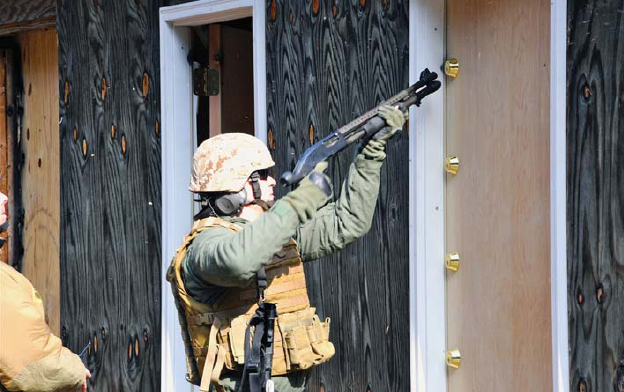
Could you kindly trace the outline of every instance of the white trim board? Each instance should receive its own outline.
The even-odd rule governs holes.
[[[191,38],[189,26],[208,24],[252,16],[253,35],[254,111],[256,137],[266,142],[267,134],[266,117],[266,76],[265,13],[264,2],[260,0],[203,0],[164,8],[160,9],[161,121],[162,185],[162,271],[164,275],[181,240],[191,227],[193,212],[193,198],[187,187],[196,143],[191,68],[187,61]],[[186,363],[177,314],[169,284],[163,277],[161,286],[162,330],[161,388],[165,391],[192,391],[193,387],[185,380]]]
[[[553,392],[569,392],[569,353],[567,301],[567,264],[566,233],[567,229],[566,214],[567,203],[566,194],[566,68],[567,26],[567,0],[552,0],[551,6],[550,109],[550,152],[551,200],[550,204],[551,244],[551,304],[552,350]]]
[[[444,160],[444,121],[445,83],[444,76],[440,75],[439,79],[443,84],[438,92],[428,97],[417,110],[413,105],[410,111],[409,172],[409,232],[410,240],[409,263],[410,299],[410,359],[411,391],[446,391],[447,385],[445,357],[446,343],[445,311],[446,301],[444,258],[445,235],[444,218],[444,174],[441,164]],[[441,74],[439,68],[445,54],[445,0],[410,0],[409,29],[409,83],[415,83],[424,67]]]

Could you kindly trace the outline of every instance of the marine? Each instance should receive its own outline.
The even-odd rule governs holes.
[[[275,164],[266,146],[258,139],[246,134],[228,133],[212,137],[201,144],[195,154],[189,190],[199,196],[201,210],[194,218],[193,227],[176,253],[167,274],[177,306],[186,352],[188,381],[199,386],[201,391],[267,391],[292,392],[305,390],[309,370],[330,360],[336,351],[330,337],[331,320],[320,318],[308,298],[303,264],[342,249],[370,230],[379,190],[380,172],[385,159],[387,141],[403,128],[408,115],[395,107],[383,106],[378,113],[388,124],[379,138],[367,140],[361,144],[345,178],[339,195],[334,201],[331,183],[325,172],[328,163],[322,162],[290,192],[276,202],[274,194],[275,180],[267,172]],[[269,377],[253,379],[259,364],[269,367]],[[259,335],[262,330],[262,346],[256,347],[254,337]]]

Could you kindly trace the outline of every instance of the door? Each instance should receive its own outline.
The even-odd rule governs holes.
[[[459,75],[453,79],[447,76],[445,147],[447,156],[458,156],[459,173],[446,175],[446,253],[458,252],[461,266],[455,273],[447,269],[447,349],[459,349],[461,357],[460,369],[448,368],[448,391],[545,391],[551,389],[551,329],[549,191],[549,104],[550,2],[542,0],[515,1],[465,0],[446,0],[447,36],[446,48],[447,58],[456,57],[459,61]]]

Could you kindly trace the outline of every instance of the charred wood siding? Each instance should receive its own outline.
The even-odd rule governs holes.
[[[269,0],[267,4],[267,82],[268,140],[277,164],[276,175],[293,168],[297,157],[311,144],[408,85],[408,1],[360,1],[354,2]],[[389,143],[388,159],[383,168],[382,181],[378,206],[371,231],[362,239],[336,255],[306,265],[311,302],[323,317],[331,317],[331,340],[336,344],[337,354],[329,363],[321,366],[312,373],[309,391],[366,391],[408,391],[410,376],[409,366],[408,197],[408,136],[406,132]],[[338,191],[354,155],[354,149],[331,161],[328,172]]]
[[[54,17],[56,13],[56,0],[5,0],[0,3],[0,25],[19,23],[28,22],[34,20]]]
[[[568,196],[567,209],[568,231],[568,297],[570,340],[570,391],[624,391],[624,191],[624,52],[624,1],[570,1],[568,3],[567,98],[567,176]]]
[[[160,386],[161,204],[160,185],[160,168],[158,12],[161,1],[137,0],[84,1],[58,0],[61,185],[61,241],[60,245],[61,291],[61,336],[65,345],[78,353],[90,342],[84,357],[92,376],[89,391],[160,391]]]

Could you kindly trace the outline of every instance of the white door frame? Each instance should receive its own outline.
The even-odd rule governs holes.
[[[569,353],[567,301],[567,224],[566,220],[567,200],[566,169],[566,108],[566,73],[567,67],[566,60],[567,38],[567,0],[551,0],[551,11],[550,106],[550,164],[551,186],[550,190],[551,200],[551,299],[553,391],[562,392],[569,392]]]
[[[266,108],[266,60],[265,37],[265,9],[263,0],[201,0],[176,6],[160,8],[161,123],[162,185],[162,269],[163,276],[161,291],[162,338],[161,361],[161,390],[166,391],[192,391],[193,387],[184,379],[186,368],[184,349],[179,326],[177,313],[169,284],[164,277],[173,256],[183,237],[191,227],[193,211],[193,196],[188,190],[192,159],[196,143],[194,117],[195,109],[192,88],[192,71],[187,59],[191,42],[191,31],[188,27],[237,19],[253,16],[254,127],[256,137],[266,142],[267,135]]]
[[[447,391],[447,371],[445,362],[446,340],[446,296],[444,261],[445,248],[444,189],[444,142],[445,84],[444,75],[440,75],[442,86],[440,92],[427,98],[419,109],[410,109],[410,184],[409,188],[410,238],[409,274],[410,286],[410,356],[411,390],[421,392]],[[566,58],[567,0],[551,0],[551,69],[550,110],[551,236],[551,295],[553,392],[569,392],[566,237]],[[409,80],[411,84],[417,81],[419,72],[426,67],[439,73],[445,56],[445,0],[410,0]]]

